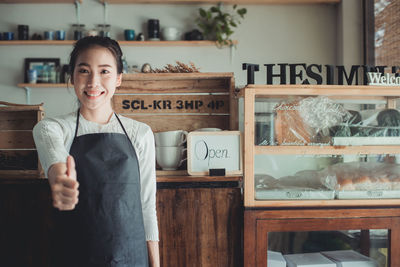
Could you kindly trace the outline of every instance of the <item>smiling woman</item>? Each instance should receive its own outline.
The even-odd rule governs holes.
[[[46,118],[35,126],[33,134],[40,159],[51,186],[53,205],[56,209],[54,215],[55,227],[52,250],[54,266],[119,266],[159,266],[158,232],[155,197],[156,191],[154,138],[150,127],[143,123],[117,115],[113,110],[111,101],[117,86],[121,85],[122,71],[122,52],[117,42],[107,37],[86,37],[77,42],[71,54],[70,65],[71,83],[80,102],[80,107],[76,112],[51,119]]]

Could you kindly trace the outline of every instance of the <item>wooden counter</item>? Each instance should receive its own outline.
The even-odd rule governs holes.
[[[160,252],[161,266],[242,266],[242,245],[243,203],[241,191],[242,177],[198,177],[176,176],[163,176],[157,178],[157,211],[159,222]],[[53,226],[50,188],[46,179],[0,179],[0,246],[2,266],[17,266],[25,267],[36,266],[45,267],[49,266],[50,233]]]

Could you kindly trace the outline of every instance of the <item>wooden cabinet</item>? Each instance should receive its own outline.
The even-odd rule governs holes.
[[[242,266],[242,240],[243,204],[241,192],[241,177],[232,177],[219,179],[215,177],[200,177],[188,179],[183,183],[179,176],[174,178],[176,182],[171,182],[174,177],[160,177],[161,181],[157,183],[157,211],[159,223],[160,250],[161,266],[168,267],[172,266],[181,267],[191,266],[196,267],[218,266],[231,267]],[[50,267],[49,256],[51,232],[53,228],[50,188],[46,179],[38,179],[12,180],[0,179],[0,244],[1,266],[14,267]]]
[[[319,231],[337,230],[372,229],[389,229],[389,249],[388,258],[389,266],[395,267],[400,266],[400,258],[398,254],[400,250],[400,207],[380,207],[358,208],[304,208],[290,209],[280,208],[275,210],[269,209],[245,209],[244,238],[244,267],[267,267],[268,234],[272,232]],[[368,246],[367,251],[370,251]]]
[[[379,103],[380,108],[388,108],[395,109],[397,101],[400,97],[399,87],[347,86],[319,85],[248,85],[244,90],[244,121],[245,127],[244,141],[244,193],[245,213],[244,236],[244,262],[246,267],[267,267],[268,232],[289,232],[343,230],[357,229],[365,231],[369,229],[389,229],[389,257],[390,266],[400,266],[400,258],[396,254],[400,249],[400,198],[378,199],[311,199],[307,200],[295,197],[291,199],[261,199],[256,197],[255,168],[257,155],[268,155],[275,157],[282,155],[318,156],[327,155],[339,156],[344,155],[363,155],[367,157],[374,154],[386,155],[399,153],[400,145],[333,145],[329,142],[324,144],[309,143],[288,145],[275,141],[274,145],[255,145],[255,106],[257,101],[270,101],[276,99],[284,100],[311,97],[326,97],[340,103]],[[288,161],[284,165],[289,169],[294,162]],[[286,126],[283,130],[287,133],[294,129]],[[300,124],[300,120],[295,122]]]

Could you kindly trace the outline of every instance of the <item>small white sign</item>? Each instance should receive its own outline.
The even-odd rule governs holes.
[[[203,132],[197,131],[188,133],[187,145],[188,151],[188,173],[191,175],[209,175],[209,169],[225,169],[225,173],[227,176],[232,175],[242,175],[242,139],[240,131]]]
[[[397,78],[395,73],[387,73],[383,74],[380,72],[368,72],[367,75],[368,75],[369,85],[386,86],[400,86],[400,76],[397,76]]]

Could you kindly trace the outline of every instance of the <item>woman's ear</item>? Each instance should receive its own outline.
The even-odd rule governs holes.
[[[122,81],[122,73],[120,74],[118,74],[117,79],[116,87],[119,87],[121,85]]]
[[[72,85],[74,85],[74,82],[73,75],[69,75],[69,79]]]

